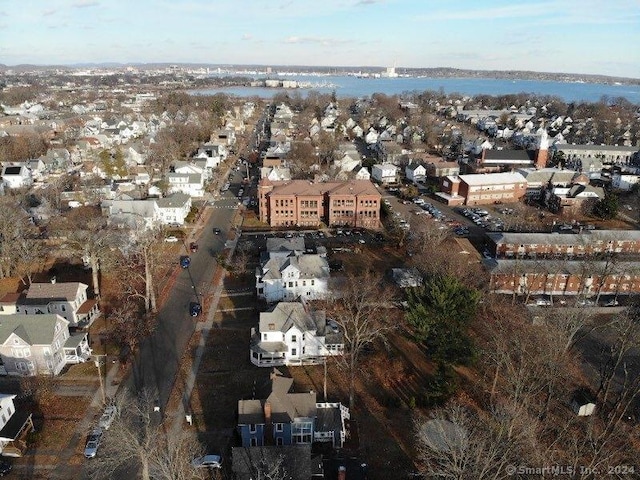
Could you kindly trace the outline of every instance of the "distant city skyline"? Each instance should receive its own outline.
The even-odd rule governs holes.
[[[246,65],[367,66],[420,68],[443,67],[482,70],[526,70],[544,72],[591,74],[640,78],[640,0],[496,0],[491,2],[432,0],[326,0],[319,2],[304,0],[189,0],[185,1],[145,0],[24,0],[0,3],[0,64],[68,65],[86,63],[185,63]]]

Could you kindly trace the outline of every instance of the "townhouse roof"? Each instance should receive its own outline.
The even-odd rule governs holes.
[[[635,146],[603,145],[599,145],[591,144],[593,145],[577,144],[558,144],[553,145],[558,150],[594,151],[609,151],[631,153],[635,152],[640,151],[639,147]]]
[[[598,274],[599,272],[620,273],[629,272],[629,274],[638,274],[639,262],[619,262],[612,266],[611,262],[603,261],[591,261],[585,262],[584,259],[576,260],[565,260],[561,259],[553,260],[521,259],[492,259],[485,262],[491,273],[505,273],[509,274],[536,273],[573,274],[583,275]]]
[[[88,285],[78,282],[71,282],[55,283],[45,282],[43,283],[32,283],[24,296],[19,299],[19,304],[28,305],[37,305],[44,302],[57,301],[74,301],[77,297],[79,292],[88,288]]]
[[[596,230],[594,231],[585,231],[579,234],[567,233],[521,233],[499,232],[490,232],[486,234],[495,244],[540,245],[570,245],[593,244],[598,242],[619,241],[640,241],[640,230]]]
[[[68,326],[68,321],[56,314],[42,314],[34,315],[13,314],[0,316],[0,345],[4,344],[13,333],[30,345],[50,345],[53,341],[55,334],[55,326],[58,322],[62,322]]]
[[[526,179],[519,173],[515,172],[506,172],[502,173],[492,173],[478,174],[460,175],[459,178],[464,182],[469,185],[477,186],[486,185],[521,183],[526,183]]]
[[[553,184],[569,184],[573,182],[573,180],[582,174],[573,170],[550,168],[537,169],[523,168],[516,171],[524,176],[529,184],[534,183],[541,183],[545,184],[550,182]]]

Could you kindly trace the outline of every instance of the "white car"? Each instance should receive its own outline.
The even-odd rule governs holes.
[[[97,452],[102,436],[102,428],[95,428],[90,434],[87,441],[84,452],[84,456],[87,458],[93,458],[96,456]]]
[[[611,307],[618,306],[619,304],[619,302],[617,300],[613,299],[610,300],[604,303],[604,306],[607,307]]]
[[[99,421],[99,427],[104,430],[108,430],[117,414],[117,407],[114,405],[108,405],[105,409]]]
[[[540,306],[551,306],[552,304],[551,300],[549,299],[543,298],[539,298],[535,300],[535,305]]]
[[[207,455],[193,459],[191,463],[194,468],[221,468],[222,458],[218,455]]]
[[[595,305],[593,301],[586,299],[582,299],[584,300],[579,300],[576,302],[576,306],[581,307],[586,307],[593,306]]]
[[[173,243],[178,242],[178,238],[175,236],[169,236],[164,239],[165,242]]]

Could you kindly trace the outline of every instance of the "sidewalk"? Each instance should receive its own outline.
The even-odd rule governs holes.
[[[203,356],[209,334],[213,327],[214,322],[214,318],[218,310],[217,309],[224,287],[223,281],[226,275],[224,268],[222,274],[217,281],[210,306],[208,311],[206,320],[199,329],[201,334],[200,338],[188,376],[182,397],[175,411],[170,413],[174,416],[171,428],[171,433],[175,435],[179,434],[184,427],[186,420],[186,415],[189,411],[190,400],[193,389],[195,385],[197,373]],[[233,240],[229,241],[230,247],[227,253],[225,261],[230,262],[240,237],[240,229],[235,229],[235,236]],[[240,216],[240,225],[242,220]]]

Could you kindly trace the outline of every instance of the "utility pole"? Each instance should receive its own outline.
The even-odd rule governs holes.
[[[98,374],[103,405],[106,404],[106,399],[104,383],[101,370],[101,361],[100,357],[104,357],[106,361],[106,355],[101,355],[97,354],[99,355],[93,355],[97,358],[95,358],[94,363],[98,370]]]
[[[324,400],[326,403],[327,399],[327,358],[325,354],[324,359],[324,375],[323,390]]]

